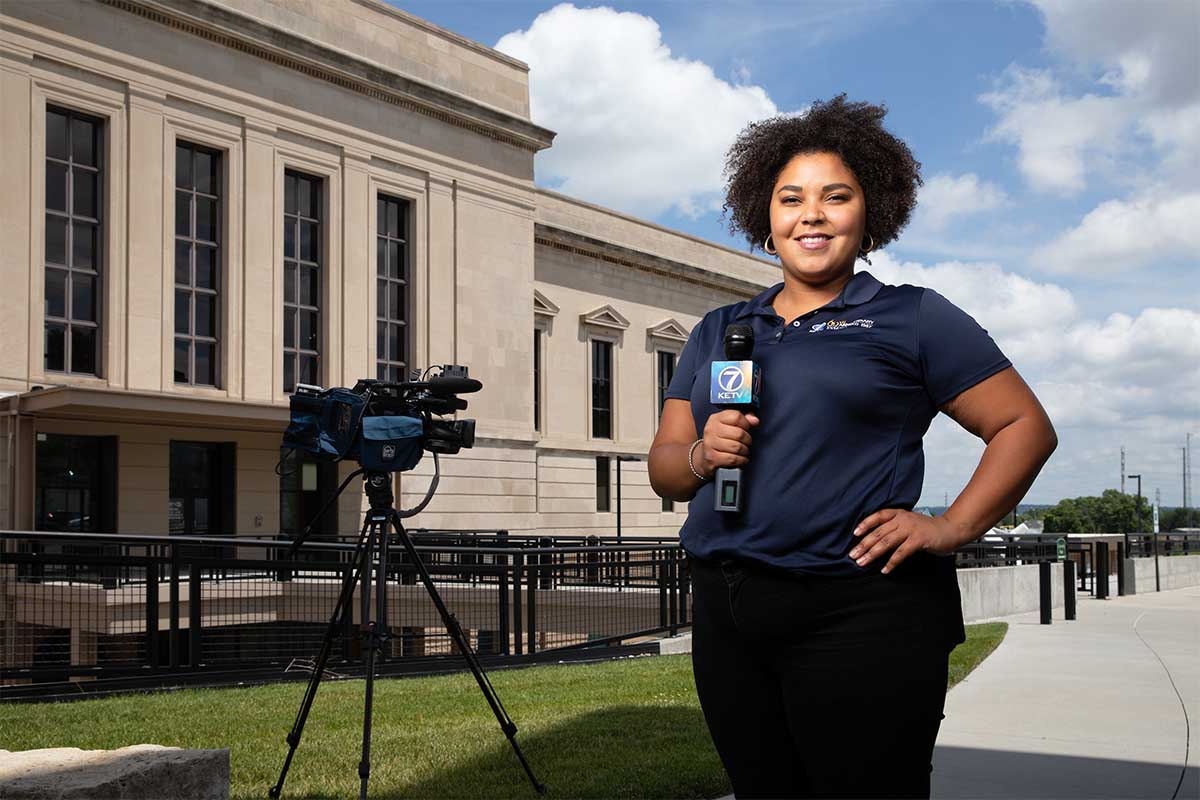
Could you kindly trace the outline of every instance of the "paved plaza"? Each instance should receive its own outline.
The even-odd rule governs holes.
[[[1077,621],[1065,621],[1059,608],[1051,625],[1039,625],[1037,612],[1004,617],[1010,628],[1001,646],[947,696],[946,713],[934,758],[933,798],[1200,798],[1199,748],[1189,724],[1200,730],[1200,586],[1182,589],[1101,600],[1080,596]]]

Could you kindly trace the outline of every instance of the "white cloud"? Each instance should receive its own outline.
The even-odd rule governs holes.
[[[1052,70],[1034,70],[1012,64],[992,90],[979,98],[999,116],[988,137],[1011,142],[1018,147],[1018,166],[1030,185],[1040,191],[1073,194],[1085,189],[1092,172],[1122,183],[1167,182],[1177,186],[1191,186],[1200,170],[1196,147],[1198,138],[1196,121],[1200,116],[1200,6],[1192,0],[1096,0],[1083,4],[1061,0],[1032,0],[1044,16],[1046,50],[1062,64]],[[1071,78],[1095,85],[1092,91],[1073,93],[1064,90],[1063,80]]]
[[[1124,131],[1132,117],[1132,110],[1116,98],[1090,94],[1079,97],[1065,96],[1051,72],[1011,66],[999,80],[994,91],[982,95],[980,99],[999,115],[999,121],[987,134],[986,139],[1012,142],[1018,146],[1018,167],[1029,184],[1038,191],[1072,194],[1085,189],[1088,169],[1111,161],[1121,149],[1125,139]]]
[[[658,23],[646,16],[604,8],[581,9],[566,3],[540,14],[526,30],[506,34],[495,47],[530,64],[531,117],[558,133],[553,147],[537,155],[538,176],[565,193],[639,215],[654,216],[673,208],[692,216],[721,208],[723,154],[746,123],[778,113],[775,106],[761,86],[735,85],[717,78],[707,64],[675,57],[663,43]]]
[[[919,193],[917,209],[913,225],[917,228],[926,228],[932,231],[942,231],[952,219],[973,215],[1002,207],[1008,201],[1005,193],[996,185],[979,179],[975,173],[967,173],[957,177],[942,173],[934,176],[925,182]]]
[[[974,317],[991,335],[1041,401],[1059,433],[1060,447],[1029,494],[1030,502],[1046,502],[1115,486],[1096,465],[1097,453],[1115,458],[1111,478],[1116,478],[1115,455],[1121,443],[1130,445],[1130,455],[1146,474],[1168,474],[1170,462],[1178,463],[1178,447],[1185,431],[1200,428],[1200,312],[1178,308],[1145,308],[1135,315],[1115,313],[1101,319],[1085,315],[1069,290],[1055,284],[1032,281],[988,263],[943,262],[929,266],[914,262],[898,262],[883,251],[873,258],[872,274],[889,284],[909,283],[934,288]],[[923,504],[941,504],[943,491],[953,498],[971,476],[984,445],[945,418],[933,424],[926,438],[927,472]],[[1162,484],[1165,502],[1179,502],[1171,499],[1172,485]]]
[[[1180,258],[1193,257],[1200,249],[1200,193],[1177,194],[1165,187],[1129,200],[1109,200],[1099,205],[1085,216],[1079,225],[1062,233],[1047,245],[1034,253],[1031,260],[1037,266],[1059,274],[1086,274],[1109,273],[1149,266]]]
[[[886,283],[896,284],[907,283],[935,289],[972,316],[989,332],[1009,358],[1019,366],[1051,366],[1057,355],[1057,347],[1046,345],[1081,316],[1072,294],[1063,287],[1050,283],[1041,283],[1004,270],[995,263],[949,261],[926,266],[916,262],[898,262],[884,252],[872,257],[871,273]]]

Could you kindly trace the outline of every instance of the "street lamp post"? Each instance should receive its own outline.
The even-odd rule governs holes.
[[[1137,493],[1136,508],[1137,522],[1139,533],[1142,533],[1141,510],[1142,499],[1141,474],[1131,474],[1126,477],[1137,480]],[[1156,591],[1161,591],[1160,582],[1158,552],[1158,537],[1156,533],[1151,532],[1155,562]],[[1125,548],[1128,554],[1128,543]]]

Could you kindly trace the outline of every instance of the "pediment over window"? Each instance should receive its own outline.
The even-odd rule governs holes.
[[[539,315],[553,317],[559,312],[560,308],[539,291],[535,288],[534,293],[534,311],[535,315]]]
[[[606,304],[580,316],[581,324],[622,331],[630,327],[630,322],[610,305]]]
[[[674,342],[686,343],[690,332],[682,326],[679,322],[672,318],[668,318],[662,322],[648,328],[646,333],[648,337],[661,339]]]

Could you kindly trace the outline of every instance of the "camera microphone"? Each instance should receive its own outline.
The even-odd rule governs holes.
[[[712,361],[710,389],[710,402],[714,405],[746,413],[758,409],[761,370],[751,359],[755,341],[753,329],[748,325],[735,323],[726,326],[724,338],[725,361]],[[718,468],[715,475],[714,510],[724,512],[740,512],[744,504],[742,468]]]
[[[481,382],[472,378],[436,376],[425,382],[425,386],[432,395],[443,396],[479,392],[483,386]]]

